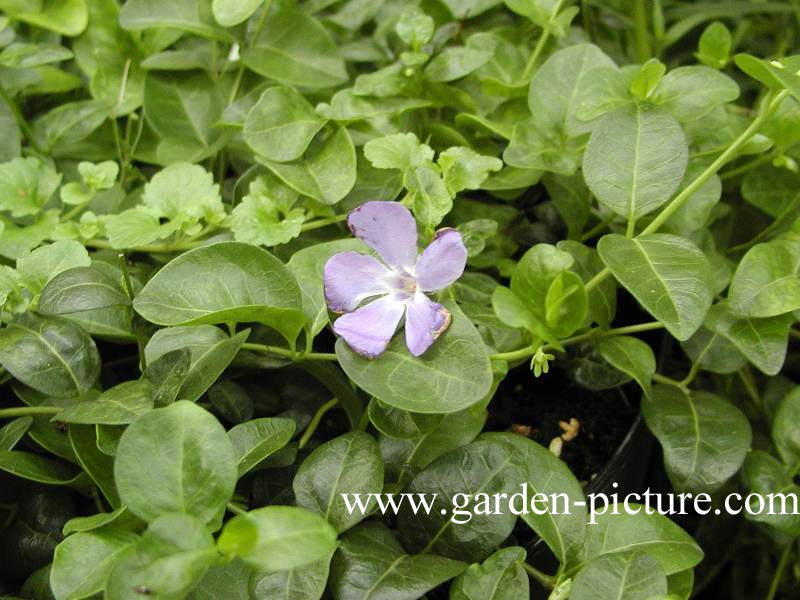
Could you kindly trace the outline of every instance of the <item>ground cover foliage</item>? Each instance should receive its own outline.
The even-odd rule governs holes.
[[[564,0],[0,0],[0,366],[0,594],[3,598],[332,599],[683,599],[719,588],[726,598],[798,597],[800,516],[759,514],[674,522],[660,514],[600,515],[591,526],[584,506],[567,515],[486,515],[478,494],[561,493],[580,503],[586,486],[557,455],[564,445],[590,443],[573,422],[549,449],[510,420],[497,432],[485,427],[496,390],[509,375],[521,376],[533,405],[542,381],[559,375],[588,394],[617,388],[635,391],[673,491],[711,494],[715,508],[726,493],[798,493],[800,404],[794,325],[800,315],[800,58],[794,56],[800,13],[795,2]],[[334,269],[341,256],[401,278],[370,309],[398,317],[379,331],[354,317],[367,297],[352,269]],[[438,493],[435,511],[381,516],[373,502],[365,513],[348,511],[341,493]],[[392,262],[402,231],[428,269]],[[474,495],[468,524],[449,520],[455,493]],[[444,244],[457,254],[453,276],[436,271]],[[387,210],[396,216],[358,221],[359,211]],[[406,304],[385,307],[410,288]]]

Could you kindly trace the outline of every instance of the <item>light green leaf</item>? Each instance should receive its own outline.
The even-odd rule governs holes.
[[[672,483],[677,492],[712,493],[718,489],[739,470],[750,447],[752,436],[749,421],[734,405],[710,393],[694,392],[690,395],[672,386],[655,386],[652,396],[642,398],[642,412],[649,428],[659,440],[663,448],[666,469]]]
[[[293,88],[282,86],[267,88],[247,116],[242,133],[245,141],[254,151],[269,160],[280,162],[292,161],[301,157],[315,136],[325,124],[325,120],[319,117],[309,102]]]
[[[288,242],[300,235],[306,216],[305,210],[301,208],[292,208],[298,195],[293,191],[287,199],[271,192],[266,177],[259,177],[251,183],[249,192],[233,210],[230,219],[230,227],[237,241],[257,245],[274,246]]]
[[[179,401],[167,407],[153,410],[142,416],[127,428],[119,441],[114,468],[116,484],[122,501],[134,514],[149,521],[171,512],[183,512],[207,523],[216,518],[233,494],[237,476],[235,452],[227,434],[215,417],[191,402]]]
[[[722,22],[716,21],[706,27],[699,39],[698,46],[698,52],[694,55],[699,61],[708,66],[717,69],[722,69],[727,64],[732,46],[732,34]]]
[[[749,249],[737,267],[731,282],[728,298],[728,305],[734,313],[741,316],[761,318],[772,317],[800,309],[800,242],[785,240],[777,240],[758,244]]]
[[[243,22],[253,15],[262,3],[262,0],[213,0],[212,5],[212,9],[215,20],[223,27],[232,27]]]
[[[711,286],[711,268],[705,256],[689,241],[679,237],[665,234],[651,234],[632,239],[616,234],[609,234],[600,239],[598,250],[601,258],[619,282],[637,299],[642,306],[662,323],[680,341],[687,340],[701,325],[711,305],[714,295]]]
[[[646,105],[637,105],[632,107],[616,111],[604,117],[593,131],[583,159],[583,173],[587,184],[600,203],[631,222],[657,209],[669,200],[680,184],[687,168],[688,148],[684,134],[676,119],[661,109]]]
[[[84,424],[124,425],[131,423],[153,408],[150,384],[145,380],[123,382],[104,392],[95,400],[80,402],[66,407],[52,419],[58,422]]]
[[[15,42],[4,48],[0,54],[0,66],[11,68],[29,68],[55,62],[60,62],[72,58],[72,53],[69,49],[56,45],[34,44]]]
[[[68,426],[68,436],[70,445],[74,453],[78,463],[84,471],[98,487],[112,508],[119,508],[121,504],[114,480],[113,473],[113,459],[98,448],[96,427],[87,425],[73,425]]]
[[[179,256],[166,265],[146,284],[133,303],[135,310],[148,320],[160,325],[181,325],[255,321],[273,327],[292,344],[304,323],[299,288],[291,274],[277,258],[262,249],[237,242],[224,242],[194,249]],[[207,283],[201,286],[195,285],[200,278]]]
[[[30,291],[35,295],[40,293],[48,282],[61,273],[77,267],[89,267],[90,261],[88,253],[82,244],[75,241],[60,241],[42,246],[21,257],[17,261],[17,271]]]
[[[409,193],[413,195],[413,209],[415,217],[419,223],[432,229],[436,227],[450,211],[453,205],[453,198],[445,183],[437,169],[431,166],[425,165],[409,169],[404,173],[403,183]]]
[[[0,210],[10,211],[13,217],[22,217],[38,213],[53,194],[61,181],[61,175],[48,165],[33,157],[15,158],[8,162],[0,164]]]
[[[661,106],[681,122],[691,121],[702,117],[719,105],[731,102],[737,99],[739,95],[739,88],[735,81],[726,75],[714,69],[703,66],[683,66],[672,70],[663,78],[654,92],[651,101]]]
[[[200,166],[182,162],[177,162],[160,171],[145,185],[142,197],[143,203],[159,217],[174,219],[180,217],[190,217],[214,223],[221,221],[226,214],[221,201],[219,187],[213,180],[213,175]]]
[[[217,542],[220,551],[230,557],[237,557],[253,567],[268,572],[290,569],[317,562],[330,555],[336,546],[336,533],[333,527],[317,514],[293,506],[267,506],[236,517],[227,522]]]
[[[139,31],[156,28],[168,28],[187,32],[217,40],[226,41],[229,36],[225,31],[217,26],[213,19],[210,3],[206,0],[171,0],[168,4],[157,0],[130,0],[122,6],[119,16],[119,21],[122,28],[129,31]]]
[[[422,413],[440,413],[457,411],[476,403],[486,396],[492,386],[492,375],[486,348],[478,332],[454,302],[445,302],[446,307],[452,314],[452,324],[422,357],[413,357],[407,349],[402,335],[396,336],[382,355],[372,361],[354,353],[341,338],[336,345],[336,354],[343,369],[353,382],[370,394],[397,408]]]
[[[41,2],[25,3],[27,2],[17,3],[12,1],[4,2],[1,8],[14,18],[39,27],[67,36],[77,36],[86,28],[88,17],[88,12],[85,0],[42,0]]]
[[[470,148],[466,147],[451,147],[440,154],[437,161],[442,170],[442,177],[451,196],[455,196],[459,192],[466,189],[474,190],[479,188],[491,172],[499,172],[503,166],[502,160],[496,158],[479,154]]]
[[[427,144],[421,143],[414,133],[399,133],[372,139],[364,145],[364,155],[375,168],[382,169],[397,169],[403,171],[426,164],[433,160],[434,152]]]

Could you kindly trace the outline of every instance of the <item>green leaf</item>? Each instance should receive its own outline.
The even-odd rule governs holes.
[[[230,557],[237,557],[253,567],[268,572],[290,569],[317,562],[330,555],[336,546],[337,537],[334,528],[318,515],[300,508],[288,506],[267,506],[236,517],[227,522],[217,542],[220,551]]]
[[[237,477],[236,458],[232,444],[221,425],[211,414],[191,402],[179,401],[167,407],[153,410],[141,417],[126,429],[119,442],[114,469],[117,486],[122,502],[135,514],[149,522],[169,512],[183,512],[207,523],[214,520],[232,496]]]
[[[256,574],[251,580],[252,598],[259,600],[278,598],[285,600],[320,600],[325,590],[329,575],[330,555],[324,559],[313,563],[290,569]],[[243,600],[250,600],[251,596],[247,595]],[[208,600],[216,600],[215,597]]]
[[[737,54],[734,59],[737,67],[751,77],[771,88],[778,89],[787,89],[792,96],[800,100],[800,77],[792,70],[780,63],[763,60],[747,54]]]
[[[157,153],[162,162],[168,163],[180,160],[199,160],[212,154],[223,139],[224,130],[215,127],[215,123],[221,117],[224,106],[220,89],[209,76],[202,72],[161,74],[152,71],[146,76],[143,108],[147,122],[162,140],[180,150],[173,151],[159,149]],[[127,3],[123,8],[122,14],[131,3]]]
[[[614,112],[604,117],[593,131],[583,159],[583,172],[586,183],[602,205],[631,221],[656,210],[669,200],[682,181],[688,163],[688,146],[683,132],[677,121],[662,109],[642,104]]]
[[[313,245],[294,253],[288,262],[287,267],[294,276],[300,288],[307,329],[313,337],[323,330],[329,322],[327,304],[324,293],[323,278],[322,278],[324,267],[329,258],[337,253],[345,251],[356,251],[369,254],[369,249],[358,239],[345,239]]]
[[[60,397],[70,397],[86,393],[94,384],[100,375],[100,357],[94,342],[83,329],[62,318],[40,317],[27,313],[0,332],[0,364],[19,381],[45,394]]]
[[[726,374],[735,372],[746,364],[747,360],[728,339],[703,327],[702,327],[688,340],[682,343],[682,347],[693,363],[698,363],[702,369],[716,373]]]
[[[555,337],[560,338],[567,337],[576,331],[585,322],[588,312],[588,301],[586,291],[580,276],[571,271],[564,271],[556,276],[548,287],[544,305],[545,311],[545,324]]]
[[[228,431],[228,435],[234,448],[237,458],[239,478],[255,468],[264,460],[285,446],[292,438],[297,427],[293,420],[282,418],[260,418],[236,425]]]
[[[55,597],[61,600],[76,600],[92,596],[103,591],[112,568],[119,558],[137,539],[135,533],[109,526],[91,531],[74,533],[59,544],[55,550],[50,578],[50,586]]]
[[[309,102],[293,88],[282,86],[267,88],[247,115],[242,133],[245,141],[254,151],[269,160],[280,162],[292,161],[301,157],[315,136],[325,124],[325,120],[319,117]]]
[[[759,507],[757,502],[752,502],[751,509],[743,512],[747,520],[767,525],[794,539],[800,536],[800,516],[793,514],[792,499],[800,497],[800,486],[794,483],[794,477],[780,461],[768,453],[761,450],[753,450],[748,454],[743,467],[743,479],[746,487],[754,493],[765,497],[770,494],[774,494],[774,509],[769,509],[769,502],[763,508]],[[785,502],[786,509],[781,509],[781,502]]]
[[[168,263],[146,284],[133,303],[135,310],[146,319],[160,325],[181,325],[255,321],[274,328],[292,344],[304,323],[303,313],[297,308],[301,305],[300,291],[291,274],[277,258],[262,249],[237,242],[222,242],[188,251]],[[200,278],[207,283],[202,286],[194,285]]]
[[[256,155],[256,160],[266,166],[279,178],[298,192],[326,204],[335,204],[344,198],[354,186],[356,179],[356,168],[357,162],[354,145],[346,128],[340,127],[325,137],[318,137],[307,151],[304,159],[290,163],[280,163]]]
[[[243,22],[253,15],[262,3],[262,0],[213,0],[212,5],[212,9],[215,20],[223,27],[232,27]]]
[[[414,133],[399,133],[372,139],[364,145],[364,155],[375,168],[382,169],[397,169],[405,172],[409,169],[425,165],[433,160],[434,152],[427,144],[421,143]]]
[[[189,374],[191,365],[191,349],[183,347],[162,354],[153,361],[148,363],[142,375],[143,379],[149,382],[153,405],[158,408],[170,405],[178,398],[179,393]],[[149,344],[145,348],[145,354],[147,355]],[[212,346],[217,343],[215,336]]]
[[[488,514],[475,508],[481,500],[480,494],[491,496],[496,493],[512,494],[520,491],[526,475],[516,459],[513,448],[504,440],[496,441],[488,439],[474,442],[440,457],[412,479],[405,491],[412,494],[427,494],[430,499],[436,494],[432,511],[414,511],[406,504],[402,505],[398,514],[398,532],[404,547],[413,552],[430,552],[471,561],[483,560],[510,535],[518,516],[502,505],[500,514]],[[474,535],[475,531],[481,531],[479,538]]]
[[[272,5],[260,33],[251,46],[242,51],[242,62],[250,69],[262,76],[282,83],[310,88],[327,88],[339,86],[347,81],[348,77],[344,62],[339,55],[338,48],[322,25],[288,0],[275,0]]]
[[[667,592],[667,577],[656,559],[646,554],[634,552],[627,554],[618,554],[597,558],[586,565],[574,579],[569,598],[573,600],[587,600],[599,598],[614,598],[618,600],[635,600],[665,596]]]
[[[454,412],[476,403],[486,396],[492,386],[492,375],[486,348],[478,332],[454,302],[444,302],[453,317],[449,328],[423,356],[415,357],[408,353],[403,336],[396,336],[382,355],[372,361],[354,353],[341,338],[336,345],[336,354],[343,369],[353,382],[367,392],[394,407],[414,412],[427,413]]]
[[[433,19],[427,15],[417,6],[408,6],[402,12],[399,17],[395,26],[395,30],[398,36],[408,47],[419,48],[431,40],[435,29],[435,23]]]
[[[340,533],[352,527],[365,518],[375,507],[373,501],[365,512],[359,510],[349,511],[342,494],[360,494],[365,498],[382,491],[384,481],[381,455],[377,444],[371,436],[361,432],[351,432],[335,438],[318,447],[303,461],[294,478],[293,487],[296,502],[301,507],[321,515]]]
[[[29,417],[21,417],[11,421],[2,427],[0,427],[0,451],[8,451],[13,450],[14,446],[21,440],[33,422],[33,418]]]
[[[642,412],[649,428],[663,446],[665,467],[676,492],[712,493],[718,489],[739,470],[750,447],[752,436],[749,421],[734,405],[710,393],[694,392],[690,395],[672,386],[655,386],[653,394],[642,399]]]
[[[101,491],[112,508],[118,508],[121,504],[116,488],[113,476],[113,459],[99,450],[97,442],[96,428],[91,426],[70,425],[68,432],[69,441],[79,464]]]
[[[60,105],[44,115],[37,118],[33,125],[34,135],[40,145],[48,150],[56,152],[61,148],[67,147],[71,144],[82,142],[101,126],[108,118],[112,109],[104,101],[83,100]]]
[[[14,2],[7,2],[3,8],[8,14],[14,18],[39,27],[67,36],[77,36],[86,28],[88,17],[87,6],[85,0],[46,0],[42,2],[26,3],[18,4]]]
[[[444,415],[413,413],[391,407],[378,400],[373,398],[368,407],[370,421],[380,432],[391,437],[408,439],[417,437],[430,432],[444,421]]]
[[[632,510],[641,509],[635,515],[621,510],[617,515],[611,512],[595,515],[596,525],[587,528],[587,536],[584,547],[585,559],[589,561],[599,557],[622,552],[641,551],[655,558],[667,576],[694,567],[703,559],[703,552],[695,541],[682,529],[667,517],[656,512],[647,514],[643,505],[630,504]]]
[[[663,78],[654,92],[651,101],[661,106],[681,122],[685,122],[701,118],[707,114],[717,106],[731,102],[737,99],[739,95],[739,88],[735,81],[726,75],[712,68],[701,66],[683,66],[672,70]]]
[[[145,380],[128,381],[113,387],[101,394],[96,400],[80,402],[66,407],[52,419],[58,422],[86,424],[123,425],[131,423],[153,408],[153,402],[149,383]]]
[[[725,301],[712,306],[705,324],[708,329],[726,339],[757,368],[767,375],[775,375],[781,370],[786,356],[789,332],[793,319],[790,315],[761,319],[739,317],[732,312]]]
[[[607,278],[588,293],[589,313],[591,319],[602,327],[609,327],[616,313],[616,285],[613,279]],[[557,248],[570,254],[575,259],[571,269],[579,274],[584,282],[588,282],[602,270],[604,266],[596,250],[574,241],[568,240],[563,240],[558,243]]]
[[[101,512],[87,517],[75,517],[66,522],[62,530],[62,535],[67,536],[72,533],[93,531],[114,524],[115,528],[128,529],[132,526],[139,523],[138,519],[129,513],[126,507],[122,507],[110,513]]]
[[[218,556],[213,539],[204,523],[187,514],[167,514],[159,517],[150,524],[139,541],[129,548],[114,566],[109,578],[105,593],[109,598],[133,600],[142,596],[141,590],[147,590],[147,594],[160,598],[185,598],[190,590],[201,580],[208,568],[217,562]]]
[[[413,209],[415,217],[419,223],[431,229],[435,228],[450,211],[453,206],[452,196],[438,170],[428,165],[424,165],[407,170],[404,175],[403,183],[413,198]]]
[[[254,411],[254,404],[252,399],[245,388],[232,380],[223,380],[215,383],[208,391],[208,398],[213,409],[226,421],[236,424],[242,423],[251,419]]]
[[[206,325],[199,326],[171,327],[157,331],[149,341],[145,349],[145,358],[149,366],[162,357],[177,350],[188,349],[190,356],[189,368],[184,375],[176,375],[173,385],[181,385],[177,397],[181,399],[195,401],[214,383],[233,360],[248,337],[249,329],[230,337],[217,327]],[[174,388],[169,392],[170,396],[175,394]],[[165,404],[172,403],[164,399]]]
[[[48,316],[62,316],[80,325],[90,334],[115,338],[134,339],[131,324],[132,311],[130,298],[122,286],[121,272],[98,263],[92,266],[71,268],[53,277],[44,288],[40,296],[37,309],[40,314]]]
[[[270,184],[276,182],[277,178],[272,177],[273,181],[263,176],[252,181],[249,192],[233,210],[230,219],[230,227],[236,241],[257,245],[274,246],[288,242],[299,236],[306,218],[306,211],[301,208],[293,208],[298,195],[293,189],[287,188],[288,193],[284,195],[276,193]]]
[[[492,157],[482,155],[467,147],[452,147],[440,153],[437,161],[442,170],[442,176],[448,191],[454,197],[457,193],[466,189],[472,190],[479,189],[490,173],[500,171],[503,166],[502,160]]]
[[[213,180],[213,175],[200,166],[178,161],[160,171],[145,185],[142,197],[143,203],[158,217],[172,219],[190,217],[196,219],[203,219],[211,223],[220,222],[225,216],[225,211],[221,201],[219,187]]]
[[[70,240],[65,240],[42,246],[23,256],[17,260],[17,271],[24,281],[29,290],[34,294],[38,294],[52,278],[67,270],[77,267],[89,267],[90,261],[88,253],[81,243]]]
[[[514,501],[514,506],[519,510],[524,505],[530,508],[534,495],[543,494],[550,498],[554,494],[565,494],[571,500],[570,512],[548,511],[544,514],[537,514],[530,510],[521,517],[548,546],[562,565],[571,565],[579,560],[586,532],[587,512],[580,502],[584,502],[583,489],[565,463],[560,460],[547,449],[524,437],[515,434],[497,433],[488,433],[481,436],[480,440],[487,441],[505,446],[509,454],[522,472],[527,494],[527,503],[522,496],[520,487],[514,490],[521,502]],[[537,502],[537,508],[542,509],[542,502]]]
[[[330,587],[336,598],[343,600],[365,600],[369,598],[422,598],[431,590],[462,572],[466,565],[461,562],[430,554],[418,555],[408,555],[386,526],[377,522],[368,522],[357,527],[345,535],[331,565]]]
[[[772,429],[772,439],[783,461],[795,473],[800,466],[800,433],[797,428],[798,418],[800,418],[800,388],[795,388],[781,400],[773,420]]]
[[[74,467],[63,462],[44,457],[37,454],[20,451],[0,451],[0,470],[28,480],[49,485],[63,485],[68,486],[73,485],[80,486],[81,474],[74,469]]]
[[[578,239],[581,234],[591,215],[592,201],[592,194],[586,186],[580,174],[568,176],[553,174],[546,174],[543,178],[543,183],[557,211],[567,225],[568,237],[572,239]]]
[[[701,36],[698,43],[698,51],[694,56],[702,63],[712,68],[721,69],[727,64],[732,46],[732,35],[725,25],[719,21],[715,21],[706,27]]]
[[[3,49],[0,53],[0,66],[11,68],[29,68],[55,62],[60,62],[72,58],[72,53],[69,49],[57,45],[33,44],[14,42]]]
[[[61,181],[61,176],[48,165],[33,157],[15,158],[0,165],[0,210],[10,211],[12,217],[20,217],[37,214],[52,196]]]
[[[680,341],[685,341],[699,328],[708,313],[714,295],[710,285],[711,275],[709,263],[700,250],[685,238],[664,234],[650,234],[631,239],[615,234],[602,237],[597,247],[601,258],[619,282],[633,295],[646,310],[664,324],[667,330]]]
[[[597,349],[601,356],[615,368],[634,378],[648,397],[651,393],[651,383],[656,370],[656,361],[652,350],[648,344],[634,337],[628,336],[613,336],[602,338],[596,345]]]
[[[656,87],[661,81],[666,70],[666,66],[662,62],[655,58],[651,58],[641,66],[631,82],[629,92],[639,101],[643,101],[648,99]]]
[[[122,28],[129,31],[139,31],[157,28],[169,28],[223,41],[227,40],[228,34],[214,23],[210,3],[206,0],[177,0],[166,3],[155,0],[130,0],[122,6],[119,16],[119,21]]]
[[[472,37],[468,41],[466,46],[450,46],[435,56],[426,66],[424,72],[426,79],[435,82],[448,82],[463,78],[472,73],[488,62],[494,54],[495,44],[492,38],[481,39]]]
[[[788,240],[776,240],[770,242],[758,244],[749,249],[737,267],[731,282],[728,298],[728,304],[732,311],[741,316],[762,318],[774,317],[800,308],[800,243]]]
[[[521,597],[529,597],[529,583],[527,574],[522,566],[526,557],[526,551],[520,547],[512,546],[497,551],[481,564],[472,564],[452,583],[450,590],[450,600],[515,600]]]

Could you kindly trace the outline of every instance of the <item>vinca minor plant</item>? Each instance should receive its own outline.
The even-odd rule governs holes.
[[[800,308],[800,8],[794,0],[0,0],[0,598],[9,599],[436,600],[649,600],[798,598],[800,586],[800,397],[796,323]],[[646,489],[705,497],[707,508],[670,516],[635,503],[630,511],[592,510],[591,494],[640,494]],[[522,492],[562,499],[545,510],[514,511],[507,499]],[[769,494],[780,494],[788,511],[757,506]]]

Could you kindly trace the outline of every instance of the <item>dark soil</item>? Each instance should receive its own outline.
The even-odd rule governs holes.
[[[536,379],[526,365],[522,365],[509,373],[499,387],[489,408],[489,418],[485,429],[496,431],[512,431],[524,434],[547,448],[552,439],[564,433],[558,421],[569,422],[572,417],[580,422],[579,434],[573,440],[563,443],[561,457],[581,482],[589,482],[602,470],[627,435],[638,415],[640,391],[634,385],[602,391],[586,390],[569,381],[563,371],[551,369],[550,373]]]

